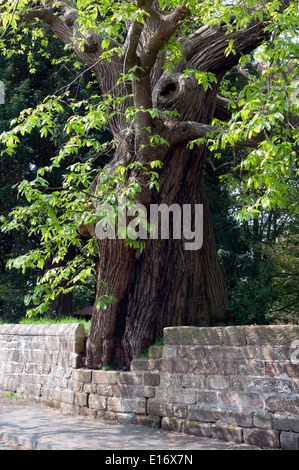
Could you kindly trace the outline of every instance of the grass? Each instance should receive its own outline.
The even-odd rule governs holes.
[[[160,337],[156,339],[156,341],[150,346],[164,346],[164,338],[162,337]],[[140,359],[148,359],[149,357],[149,349],[148,347],[140,357]]]
[[[30,318],[26,317],[21,319],[18,323],[19,324],[55,324],[76,323],[83,324],[86,332],[87,331],[88,331],[90,327],[90,320],[86,320],[78,318],[79,317],[65,316],[67,317],[63,317],[54,319],[47,317],[34,318],[36,317]],[[1,321],[1,318],[0,320],[0,324],[7,324],[7,322]]]

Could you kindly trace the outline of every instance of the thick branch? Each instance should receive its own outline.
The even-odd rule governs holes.
[[[150,77],[152,68],[156,62],[158,54],[163,45],[167,43],[180,26],[184,18],[189,14],[189,10],[184,6],[179,6],[170,14],[160,20],[156,30],[148,39],[144,46],[140,56],[140,67],[136,72],[136,80],[133,81],[133,87],[134,105],[139,109],[149,109],[153,107],[152,100],[152,93]],[[152,125],[153,121],[148,112],[138,112],[135,123],[135,129],[136,145],[138,149],[148,145],[148,132],[144,129]]]
[[[224,24],[211,26],[205,25],[200,28],[186,38],[181,38],[180,43],[184,51],[184,57],[186,62],[183,66],[187,68],[211,72],[221,79],[227,71],[238,64],[241,57],[251,52],[259,46],[263,41],[269,37],[270,32],[265,30],[270,20],[264,16],[264,23],[253,17],[247,26],[241,29],[237,30],[234,25],[233,20],[231,25]],[[234,40],[234,46],[235,54],[231,53],[227,57],[226,52],[230,40]],[[291,0],[281,0],[280,12],[287,8]],[[263,3],[254,9],[263,8]]]
[[[149,40],[145,46],[141,58],[141,66],[148,74],[153,66],[157,58],[158,53],[162,46],[167,43],[174,34],[178,29],[182,23],[182,22],[190,12],[185,6],[179,6],[170,14],[165,17],[160,23],[156,31]]]
[[[171,145],[175,145],[181,142],[185,141],[189,141],[198,139],[205,138],[210,135],[228,132],[228,128],[223,127],[204,124],[191,121],[183,121],[169,120],[164,122],[165,127],[166,131],[165,133],[165,137]],[[255,148],[265,139],[265,135],[261,133],[260,135],[254,136],[249,139],[243,139],[237,142],[235,145]]]

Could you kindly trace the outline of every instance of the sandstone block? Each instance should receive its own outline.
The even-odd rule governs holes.
[[[227,376],[210,375],[210,376],[207,377],[206,382],[206,388],[211,389],[218,389],[224,390],[229,388],[230,382],[230,378]]]
[[[105,397],[101,397],[97,395],[91,394],[89,397],[89,408],[99,410],[105,410],[107,405],[107,398]]]
[[[217,361],[205,359],[204,360],[194,361],[189,361],[189,371],[194,374],[204,375],[211,374],[217,374],[219,370],[219,365]]]
[[[200,360],[206,357],[206,351],[205,347],[201,346],[198,346],[190,345],[188,346],[178,346],[177,351],[178,357],[183,358],[185,358],[193,360]]]
[[[149,427],[153,429],[157,429],[161,427],[161,420],[160,416],[150,415],[143,415],[139,414],[141,415],[134,415],[134,424],[136,425],[140,425]]]
[[[91,376],[92,372],[91,370],[83,369],[77,369],[72,371],[72,379],[78,381],[83,382],[86,384],[90,384],[91,382]]]
[[[156,389],[156,399],[168,403],[192,404],[196,404],[196,390],[188,389],[170,389],[172,388],[167,389],[165,389],[160,388]]]
[[[232,408],[240,410],[257,410],[262,409],[264,405],[264,401],[261,395],[256,393],[246,393],[228,392],[224,391],[219,393],[219,405],[225,407]]]
[[[173,405],[171,403],[167,403],[157,400],[157,398],[153,398],[155,399],[149,399],[147,405],[147,411],[149,415],[173,417],[174,415],[173,409]]]
[[[99,384],[110,384],[108,385],[117,384],[118,382],[119,374],[121,374],[117,371],[109,371],[97,370],[93,370],[92,373],[92,383]]]
[[[80,407],[86,407],[87,405],[87,394],[83,392],[79,393],[75,393],[75,402],[74,400],[75,405],[79,406]]]
[[[161,372],[178,373],[187,373],[189,368],[189,362],[187,359],[177,358],[163,358],[158,360],[158,367]]]
[[[154,359],[133,359],[131,363],[131,371],[150,371],[156,369],[156,360]]]
[[[186,326],[184,327],[171,327],[165,328],[163,333],[164,339],[166,345],[170,344],[177,345],[194,345],[199,344],[206,345],[223,344],[223,327],[198,327]]]
[[[275,413],[273,416],[273,428],[278,430],[289,431],[299,433],[299,422],[298,415],[294,415],[287,413],[282,412],[280,413]]]
[[[139,397],[154,398],[155,396],[155,390],[153,387],[145,386],[143,387],[135,387],[134,390],[134,396]]]
[[[280,437],[281,448],[284,450],[299,450],[299,435],[298,433],[288,432],[282,431]]]
[[[159,386],[160,382],[160,373],[158,372],[154,372],[154,371],[152,372],[144,372],[143,378],[145,387],[146,386]]]
[[[244,442],[247,444],[258,446],[265,449],[270,448],[279,448],[280,446],[279,435],[279,431],[274,430],[258,429],[253,429],[249,430],[247,428],[244,432]]]
[[[189,407],[188,412],[188,420],[192,421],[207,422],[212,423],[218,421],[220,417],[220,412],[217,410],[201,407]]]
[[[163,429],[169,431],[182,432],[183,422],[183,420],[177,418],[163,417],[161,423],[162,430]]]
[[[187,420],[189,421],[184,421],[182,429],[184,433],[198,436],[203,437],[211,437],[212,435],[212,428],[210,424],[204,423],[200,423],[196,421],[191,421]]]
[[[273,418],[271,414],[265,413],[255,413],[254,416],[253,421],[254,427],[258,428],[271,429],[273,428]]]
[[[269,396],[265,401],[265,408],[270,412],[280,412],[282,411],[290,413],[295,415],[299,415],[299,397],[287,396]]]
[[[246,345],[246,331],[245,327],[241,326],[231,326],[224,328],[224,343],[225,345],[234,346],[242,346]]]
[[[178,353],[178,347],[175,345],[165,345],[162,349],[162,357],[167,358],[173,358],[177,357]]]
[[[291,342],[299,339],[299,325],[268,325],[266,326],[263,325],[259,326],[245,326],[247,342],[248,345],[254,344],[263,345],[275,344],[273,345],[290,345]]]
[[[200,391],[196,391],[196,403],[199,405],[204,404],[202,405],[207,405],[216,406],[218,403],[218,397],[217,392],[212,391],[198,390]]]
[[[149,357],[150,359],[154,359],[161,358],[163,354],[163,346],[151,346],[149,349]]]
[[[212,437],[221,440],[227,441],[231,441],[237,443],[242,443],[243,441],[243,434],[242,428],[237,427],[233,426],[227,426],[218,424],[214,424],[213,426],[212,424]]]
[[[142,373],[128,372],[120,372],[118,378],[120,384],[137,385],[142,385],[143,380],[143,376]]]

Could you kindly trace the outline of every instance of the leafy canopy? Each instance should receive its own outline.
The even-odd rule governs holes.
[[[179,39],[193,32],[202,24],[227,24],[227,34],[245,28],[253,18],[264,23],[270,38],[251,56],[241,56],[240,65],[244,72],[252,60],[260,71],[256,75],[248,74],[248,83],[240,92],[234,92],[223,83],[219,92],[232,100],[232,116],[228,124],[216,121],[218,132],[209,138],[197,139],[189,143],[190,147],[208,142],[215,158],[225,148],[237,147],[244,141],[259,137],[258,145],[244,153],[232,172],[222,176],[223,183],[237,194],[241,208],[239,215],[240,220],[257,215],[262,210],[280,207],[292,213],[298,211],[296,203],[298,196],[297,176],[298,129],[295,119],[298,113],[298,98],[296,92],[298,76],[298,43],[297,39],[298,9],[297,2],[290,2],[288,8],[280,12],[281,1],[262,2],[251,0],[244,2],[220,0],[185,1],[181,0],[159,0],[161,14],[169,14],[179,5],[185,6],[190,12],[180,26],[179,32],[162,46],[167,58],[165,65],[170,72],[183,55]],[[70,247],[80,245],[78,227],[95,223],[99,216],[94,208],[102,201],[111,201],[120,188],[132,200],[141,187],[126,179],[126,172],[131,169],[124,166],[116,167],[112,176],[104,171],[98,194],[93,196],[88,190],[101,167],[101,159],[112,154],[117,142],[99,139],[98,135],[107,132],[111,119],[118,114],[120,104],[132,95],[101,94],[92,92],[88,98],[77,101],[75,93],[71,94],[69,87],[56,89],[36,106],[25,109],[0,136],[3,158],[13,158],[24,136],[38,130],[42,139],[54,136],[57,123],[66,110],[71,112],[64,125],[64,139],[49,165],[38,168],[35,179],[21,181],[17,189],[27,201],[26,207],[16,207],[8,217],[2,218],[2,229],[6,232],[13,230],[27,230],[28,236],[38,235],[40,243],[38,248],[10,262],[8,266],[25,270],[29,268],[43,270],[47,259],[51,257],[58,263],[63,260]],[[111,61],[114,56],[122,53],[127,35],[127,24],[132,22],[145,23],[149,15],[142,1],[102,1],[78,0],[74,4],[78,12],[76,47],[83,50],[86,31],[90,31],[101,39],[102,54],[97,61]],[[13,54],[26,55],[33,74],[39,70],[33,60],[33,51],[39,39],[43,38],[39,47],[39,54],[48,54],[43,22],[35,16],[33,22],[28,23],[29,15],[42,7],[40,2],[25,0],[2,0],[0,4],[1,19],[0,36],[0,52],[10,58]],[[71,263],[43,272],[33,295],[26,302],[37,305],[30,313],[43,313],[58,292],[70,292],[86,282],[94,270],[93,260],[98,248],[94,238],[86,242],[84,249]],[[191,69],[184,72],[194,75],[206,91],[217,81],[215,75],[209,72]],[[152,168],[139,167],[145,174],[148,187],[158,189],[158,174],[153,163]],[[138,79],[136,66],[119,74],[119,81],[130,91],[129,84]],[[126,109],[128,129],[140,111],[156,116],[156,110],[139,108],[133,105]],[[63,166],[65,170],[57,189],[50,185],[50,175]],[[227,39],[226,57],[237,54],[235,41]],[[51,59],[64,65],[69,59],[69,46],[65,46],[65,58]],[[154,148],[157,143],[168,145],[155,134],[149,143]],[[61,14],[59,3],[45,2],[56,9],[57,17]],[[22,39],[26,33],[31,35],[31,42],[24,46]],[[78,81],[85,72],[78,63]],[[137,248],[142,246],[134,244],[127,236],[127,243]],[[65,288],[64,279],[71,279]]]

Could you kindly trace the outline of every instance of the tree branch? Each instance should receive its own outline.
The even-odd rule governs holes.
[[[189,141],[208,137],[210,135],[228,132],[228,128],[189,121],[167,120],[164,121],[165,131],[165,135],[163,135],[170,145],[174,145],[184,141]],[[236,142],[236,146],[244,146],[246,147],[257,148],[260,143],[265,139],[265,134],[260,134],[249,139],[243,139]]]

